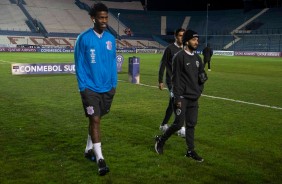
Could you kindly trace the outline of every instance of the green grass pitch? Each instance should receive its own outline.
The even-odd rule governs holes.
[[[208,73],[209,78],[205,86],[203,95],[200,99],[199,115],[195,138],[196,150],[206,160],[202,163],[198,163],[184,156],[186,148],[184,139],[175,135],[168,140],[164,148],[164,155],[157,155],[154,150],[154,136],[160,133],[158,129],[163,117],[168,100],[168,94],[167,90],[161,91],[156,87],[158,83],[158,68],[161,54],[124,54],[125,60],[122,71],[119,75],[119,81],[117,91],[110,113],[102,119],[102,142],[103,154],[110,168],[110,173],[103,177],[97,176],[97,166],[84,158],[83,154],[85,147],[87,135],[87,120],[84,116],[76,81],[75,75],[71,74],[55,75],[27,75],[15,76],[11,75],[11,63],[24,63],[73,62],[73,54],[0,53],[0,143],[0,183],[87,183],[142,184],[175,183],[179,184],[218,183],[229,183],[233,184],[244,183],[280,183],[282,179],[282,68],[282,58],[238,57],[213,56],[212,61],[212,71]],[[140,58],[140,82],[149,86],[131,84],[128,80],[128,57],[134,55]],[[232,99],[240,101],[230,101],[225,99]]]

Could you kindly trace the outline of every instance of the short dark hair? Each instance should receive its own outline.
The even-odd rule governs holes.
[[[89,11],[89,15],[92,16],[96,16],[97,12],[99,12],[103,11],[108,12],[108,9],[106,5],[102,3],[96,3],[95,5],[94,3]]]
[[[176,29],[174,34],[176,37],[179,33],[180,32],[185,32],[185,29],[181,28],[177,28],[179,29]]]

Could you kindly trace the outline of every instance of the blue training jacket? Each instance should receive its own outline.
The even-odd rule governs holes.
[[[116,52],[116,47],[115,38],[108,32],[104,31],[101,38],[100,38],[95,34],[93,29],[89,27],[89,29],[79,35],[76,42],[74,55],[75,59],[76,74],[78,83],[79,90],[83,91],[87,88],[92,90],[98,93],[109,92],[112,88],[116,88],[117,84],[117,75]]]

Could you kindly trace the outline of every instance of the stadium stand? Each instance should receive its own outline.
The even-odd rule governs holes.
[[[263,34],[282,34],[282,23],[281,19],[282,15],[282,9],[280,8],[270,8],[265,14],[260,17],[259,17],[254,21],[260,26],[255,28],[257,29],[252,30],[254,33],[255,35],[256,33]]]
[[[6,2],[2,2],[1,0],[0,5],[0,28],[3,32],[3,30],[20,31],[28,31],[30,30],[26,23],[25,22],[26,18],[25,16],[19,7],[15,4],[9,4]]]
[[[281,51],[281,42],[282,24],[281,20],[282,12],[281,8],[272,8],[270,9],[264,9],[268,11],[266,11],[244,27],[242,29],[243,31],[236,34],[240,39],[235,45],[229,49],[235,50],[256,51],[265,51],[276,52]]]
[[[199,50],[202,50],[206,43],[211,43],[213,49],[224,50],[269,51],[281,51],[282,27],[282,9],[278,8],[254,9],[246,12],[240,9],[234,10],[225,10],[209,11],[207,28],[207,11],[190,11],[186,12],[180,11],[145,11],[140,1],[134,0],[123,1],[115,0],[104,1],[99,1],[104,3],[109,7],[109,26],[108,31],[112,33],[117,39],[117,46],[121,48],[155,48],[162,49],[167,45],[174,40],[173,35],[174,30],[179,27],[195,29],[200,35],[200,41]],[[0,44],[13,44],[15,38],[17,43],[24,44],[34,43],[40,45],[68,45],[73,46],[79,33],[92,26],[92,23],[87,12],[94,2],[98,1],[87,0],[1,0],[0,5]]]
[[[103,3],[109,8],[114,9],[118,9],[135,10],[144,10],[141,2],[137,0],[133,1],[135,0],[124,1],[112,0],[105,1],[106,0],[102,1],[98,1]],[[82,2],[86,4],[90,7],[93,5],[93,1],[87,0],[79,0]]]
[[[0,5],[2,6],[3,5],[11,5],[12,3],[11,2],[7,0],[8,1],[0,1]]]
[[[182,27],[186,29],[191,28],[197,31],[201,35],[200,44],[200,50],[204,47],[205,43],[206,27],[206,12],[200,11],[179,12],[175,12],[171,11],[169,12],[161,11],[163,12],[153,11],[149,12],[145,11],[117,9],[109,9],[113,15],[117,15],[117,13],[121,13],[120,20],[122,22],[128,27],[130,27],[133,32],[135,36],[140,36],[147,37],[152,35],[156,36],[160,39],[164,39],[167,43],[161,45],[166,45],[170,42],[174,40],[173,36],[173,32],[175,28]],[[211,42],[215,48],[221,49],[230,42],[234,40],[234,36],[231,33],[234,29],[241,25],[247,20],[252,17],[256,15],[261,10],[253,10],[246,13],[242,10],[222,10],[218,11],[214,11],[210,12],[209,19],[208,39],[208,42]]]
[[[79,33],[83,31],[91,25],[91,21],[86,11],[81,11],[78,6],[75,5],[73,1],[67,0],[55,1],[57,0],[47,0],[49,1],[41,0],[26,0],[26,8],[32,17],[41,22],[49,33]]]

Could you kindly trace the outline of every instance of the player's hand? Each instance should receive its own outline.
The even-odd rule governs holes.
[[[116,93],[116,89],[113,87],[109,92],[109,93],[114,95]]]
[[[159,89],[162,90],[163,90],[164,86],[164,84],[163,83],[159,83]]]
[[[179,101],[175,103],[175,104],[177,108],[181,108],[181,102]]]

